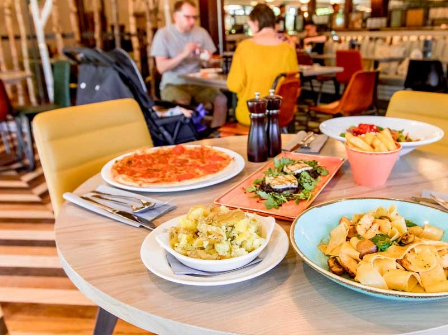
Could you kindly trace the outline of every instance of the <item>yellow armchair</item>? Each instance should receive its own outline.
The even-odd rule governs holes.
[[[386,114],[386,116],[391,117],[410,119],[428,123],[439,127],[445,132],[445,136],[438,142],[417,148],[420,150],[426,151],[448,156],[448,139],[446,135],[448,132],[448,94],[422,92],[416,91],[399,91],[394,94],[389,104]]]
[[[33,122],[34,135],[55,215],[59,212],[60,207],[64,201],[62,197],[63,193],[73,191],[82,183],[89,178],[100,172],[104,164],[115,157],[138,148],[153,145],[147,126],[140,108],[136,101],[131,99],[123,99],[99,103],[59,109],[37,115]]]

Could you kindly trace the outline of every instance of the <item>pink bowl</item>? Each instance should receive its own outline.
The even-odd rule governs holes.
[[[368,152],[355,149],[345,145],[348,158],[354,177],[355,182],[361,186],[378,187],[385,184],[400,153],[402,146],[397,143],[398,148],[394,151],[382,152]]]

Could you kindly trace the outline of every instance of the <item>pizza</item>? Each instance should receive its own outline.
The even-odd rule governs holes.
[[[176,145],[176,146],[153,148],[144,148],[116,160],[111,167],[111,175],[114,181],[125,185],[142,187],[174,185],[190,184],[205,180],[223,172],[229,168],[233,158],[225,152],[216,149],[212,147],[202,146],[192,146]]]

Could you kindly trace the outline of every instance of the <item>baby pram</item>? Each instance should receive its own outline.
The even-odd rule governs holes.
[[[134,98],[140,105],[155,145],[171,145],[200,139],[193,120],[198,122],[200,118],[197,112],[192,119],[182,115],[167,117],[159,117],[153,108],[155,104],[167,107],[175,107],[175,104],[168,102],[154,102],[149,96],[143,79],[135,63],[123,49],[116,49],[106,53],[98,49],[80,48],[64,49],[64,54],[79,64],[77,95],[77,105],[86,104],[124,98]]]

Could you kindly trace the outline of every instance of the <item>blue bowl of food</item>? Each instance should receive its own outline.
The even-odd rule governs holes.
[[[334,282],[356,291],[377,297],[402,300],[434,300],[448,297],[448,213],[433,207],[403,200],[380,198],[348,198],[319,204],[303,212],[291,225],[290,237],[293,247],[308,265]]]

